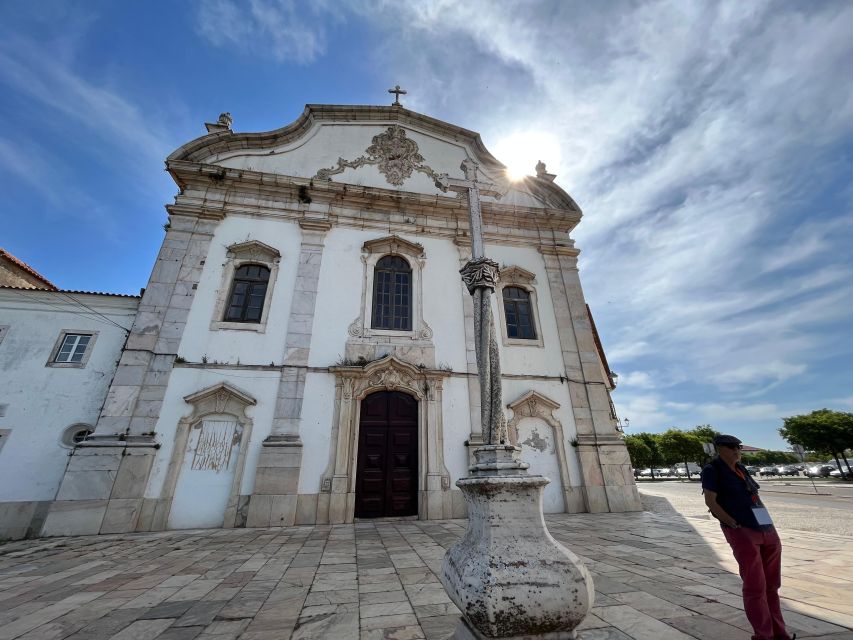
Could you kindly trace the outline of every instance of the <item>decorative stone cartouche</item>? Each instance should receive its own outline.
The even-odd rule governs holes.
[[[456,481],[467,499],[469,523],[465,536],[446,553],[443,564],[442,581],[449,596],[464,615],[453,639],[519,639],[565,640],[575,638],[574,630],[588,613],[593,603],[594,593],[592,578],[579,559],[551,536],[546,527],[542,513],[542,490],[550,482],[546,477],[527,474],[528,464],[519,460],[520,448],[509,445],[486,445],[474,451],[476,462],[470,469],[471,476]]]

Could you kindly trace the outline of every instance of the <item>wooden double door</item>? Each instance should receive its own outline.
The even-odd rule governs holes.
[[[384,391],[369,395],[361,401],[356,484],[355,517],[363,518],[408,516],[417,514],[418,470],[418,403],[412,396],[400,392]]]

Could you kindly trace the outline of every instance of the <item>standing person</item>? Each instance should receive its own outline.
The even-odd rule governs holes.
[[[788,633],[782,615],[778,593],[781,583],[781,542],[768,513],[758,495],[759,486],[741,463],[741,441],[732,435],[719,435],[714,440],[718,456],[702,469],[701,480],[706,504],[714,517],[720,521],[723,532],[733,551],[743,583],[743,596],[745,613],[754,631],[753,640],[794,640]]]

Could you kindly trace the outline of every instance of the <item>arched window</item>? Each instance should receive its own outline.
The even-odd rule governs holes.
[[[266,293],[270,276],[270,270],[264,266],[252,264],[242,266],[235,271],[234,279],[224,320],[230,322],[260,323],[262,315]]]
[[[503,299],[507,334],[507,338],[536,340],[537,338],[531,309],[530,296],[529,292],[519,287],[503,287]]]
[[[408,262],[399,256],[386,255],[377,262],[374,272],[373,303],[372,308],[372,328],[405,331],[411,331],[412,323],[412,270]]]

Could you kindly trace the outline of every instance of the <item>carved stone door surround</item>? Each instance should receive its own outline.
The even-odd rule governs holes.
[[[553,415],[553,411],[561,407],[558,403],[531,389],[506,406],[512,411],[512,415],[507,424],[508,436],[512,444],[518,446],[518,424],[524,418],[539,418],[553,429],[554,440],[560,471],[565,511],[570,513],[583,510],[578,508],[575,492],[571,486],[563,428],[561,422]]]
[[[330,460],[321,482],[321,493],[330,494],[328,502],[328,523],[333,524],[352,522],[354,517],[360,402],[371,393],[384,390],[405,392],[418,401],[418,514],[420,519],[440,519],[452,517],[452,505],[450,475],[444,463],[442,414],[442,397],[443,379],[450,374],[445,371],[421,368],[389,355],[364,366],[341,366],[329,368],[336,375],[336,393],[334,418],[330,444]],[[318,521],[325,521],[325,514],[318,514]]]
[[[152,530],[161,530],[165,528],[185,454],[191,428],[206,417],[216,415],[226,415],[234,418],[242,430],[233,480],[221,527],[230,528],[235,526],[237,513],[239,490],[242,482],[246,456],[251,435],[253,421],[246,413],[247,408],[256,404],[256,400],[245,392],[227,383],[223,382],[184,397],[184,401],[193,407],[191,413],[180,420],[177,426],[169,468],[155,514]]]

